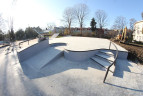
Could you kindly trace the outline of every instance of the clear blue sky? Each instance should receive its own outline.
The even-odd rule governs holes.
[[[86,3],[90,10],[90,13],[87,20],[86,19],[85,25],[86,27],[90,26],[90,24],[91,18],[95,16],[95,12],[99,9],[104,10],[108,15],[108,26],[105,27],[110,28],[111,28],[116,17],[119,16],[124,16],[128,20],[128,24],[130,18],[134,18],[138,21],[141,20],[141,12],[143,12],[143,0],[17,0],[16,4],[13,5],[16,7],[9,7],[9,4],[10,6],[12,0],[0,0],[0,13],[3,13],[3,17],[8,18],[9,14],[13,14],[14,20],[14,27],[15,29],[24,28],[28,26],[35,26],[46,27],[46,24],[49,23],[54,23],[58,26],[62,26],[63,24],[61,21],[63,12],[66,7],[72,7],[77,4],[80,3]]]

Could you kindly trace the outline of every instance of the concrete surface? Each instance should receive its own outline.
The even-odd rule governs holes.
[[[30,40],[29,39],[29,43],[28,41],[24,42],[23,42],[25,40],[16,41],[15,43],[17,46],[17,51],[21,51],[25,49],[26,49],[26,48],[38,43],[38,38]],[[20,45],[20,49],[19,47],[19,43],[22,42],[24,43],[21,43]]]
[[[6,49],[7,48],[9,47],[7,46],[3,47],[1,47],[0,50],[0,54],[4,52]]]
[[[74,61],[84,61],[88,59],[96,54],[98,50],[103,49],[109,49],[109,47],[110,41],[108,39],[98,38],[82,37],[70,36],[72,37],[68,37],[56,38],[52,40],[49,40],[49,44],[58,43],[64,43],[67,45],[63,46],[65,50],[64,51],[64,55],[66,59]],[[117,47],[119,51],[118,54],[118,58],[121,59],[127,59],[128,53],[128,51],[116,44],[115,44]],[[115,56],[116,54],[116,49],[114,45],[112,43],[111,45],[111,50],[114,54]]]
[[[110,72],[105,83],[102,82],[105,74],[105,69],[99,66],[94,62],[90,60],[83,62],[74,62],[66,60],[63,56],[57,59],[53,62],[49,64],[40,71],[40,72],[32,68],[28,65],[20,65],[15,51],[7,55],[3,54],[5,53],[0,54],[1,56],[0,61],[0,96],[142,96],[143,94],[143,67],[141,66],[136,65],[136,64],[126,60],[117,60],[116,69],[113,77],[111,73]]]
[[[66,48],[64,49],[75,51],[85,51],[89,50],[102,49],[109,49],[109,47],[110,41],[108,39],[98,38],[85,37],[81,37],[71,36],[72,37],[67,37],[57,38],[50,40],[49,41],[50,44],[54,43],[63,42],[61,43],[65,43],[68,45],[64,47]],[[118,45],[116,44],[115,44],[117,47],[119,51],[123,51],[127,52],[128,51]],[[114,46],[112,45],[111,44],[111,49],[116,50]]]
[[[31,67],[37,68],[35,69],[39,70],[43,67],[45,66],[53,60],[58,56],[63,53],[63,49],[59,47],[49,47],[47,48],[42,50],[39,54],[35,54],[35,55],[28,59],[23,61],[24,62],[21,62],[22,65],[26,65],[25,64],[32,66]]]
[[[78,62],[70,61],[64,58],[64,56],[61,56],[55,59],[40,70],[38,70],[34,67],[30,65],[34,64],[31,62],[33,64],[28,63],[24,64],[20,63],[18,59],[17,52],[17,47],[12,46],[11,51],[8,55],[6,50],[0,54],[0,96],[143,96],[143,66],[139,66],[136,64],[127,60],[123,59],[118,59],[116,63],[116,68],[114,73],[113,75],[110,71],[105,83],[103,83],[103,79],[105,75],[105,69],[90,59],[87,60],[83,62]],[[63,46],[65,49],[68,45],[71,46],[72,51],[73,50],[80,50],[77,48],[81,48],[80,51],[93,49],[91,45],[98,49],[99,48],[107,47],[109,43],[107,39],[97,41],[97,42],[101,41],[101,42],[94,45],[95,39],[94,41],[92,37],[91,39],[93,40],[88,39],[87,42],[84,37],[83,38],[82,36],[78,42],[77,37],[67,39],[67,37],[63,37],[66,39],[58,38],[51,41],[50,39],[50,43],[65,41],[61,43],[66,43],[67,46]],[[78,44],[80,40],[81,42],[81,46],[76,44],[75,44],[77,40]],[[119,47],[120,50],[125,51],[127,51],[121,47]],[[83,47],[85,43],[87,46]],[[12,51],[12,49],[16,49],[16,50]],[[72,43],[70,45],[70,42],[74,42]],[[104,44],[99,44],[102,43]]]

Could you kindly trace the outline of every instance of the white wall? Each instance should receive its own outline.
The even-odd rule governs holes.
[[[138,41],[139,41],[143,42],[143,21],[142,21],[135,23],[134,28],[135,30],[133,34],[134,36],[133,35],[133,40]]]

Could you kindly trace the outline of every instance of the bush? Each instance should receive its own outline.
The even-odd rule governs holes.
[[[28,29],[27,27],[25,31],[26,37],[27,38],[36,38],[38,35],[38,33],[34,31],[32,27],[28,27]]]

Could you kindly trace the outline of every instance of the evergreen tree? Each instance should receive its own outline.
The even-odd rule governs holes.
[[[14,34],[16,35],[16,39],[19,40],[25,39],[25,32],[21,29],[20,29]]]
[[[98,23],[96,23],[94,18],[93,17],[90,24],[92,32],[95,31],[96,28],[96,24]]]
[[[10,41],[14,41],[15,40],[15,36],[13,28],[11,28],[10,32],[9,30]]]
[[[39,33],[35,32],[35,30],[34,31],[32,27],[27,27],[25,31],[26,36],[27,40],[29,38],[34,38],[38,36],[38,34]],[[40,29],[39,30],[41,29],[37,27],[37,28],[34,27],[34,29]]]

